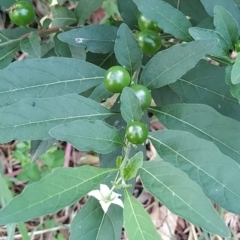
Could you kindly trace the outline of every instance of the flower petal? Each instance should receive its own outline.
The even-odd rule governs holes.
[[[105,213],[107,212],[109,207],[111,203],[112,202],[105,202],[101,200],[98,202],[100,203],[102,208]]]
[[[123,208],[124,208],[124,205],[121,199],[117,198],[116,198],[111,202],[114,204],[118,205]]]
[[[100,191],[103,198],[105,198],[109,196],[110,192],[110,190],[108,186],[104,184],[100,184]]]
[[[98,200],[101,200],[103,198],[99,190],[92,190],[94,191],[90,191],[88,194],[89,196],[93,196],[94,197]]]
[[[110,196],[111,200],[112,200],[119,197],[120,196],[122,195],[114,192],[112,192],[111,197]]]

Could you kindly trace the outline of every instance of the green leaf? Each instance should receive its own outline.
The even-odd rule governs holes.
[[[176,92],[172,90],[172,88],[168,85],[165,86],[157,89],[153,89],[151,92],[151,94],[157,106],[164,106],[170,104],[181,103],[183,102],[180,96],[178,96]]]
[[[209,15],[212,16],[213,16],[214,12],[214,7],[217,5],[221,6],[227,10],[232,16],[238,24],[238,31],[240,34],[240,11],[237,6],[234,2],[233,0],[210,0],[212,1],[206,0],[201,0],[201,1]]]
[[[134,0],[117,0],[117,4],[119,12],[121,16],[124,21],[128,26],[131,29],[137,29],[135,28],[139,25],[138,24],[137,20],[139,15],[140,14],[136,5],[133,1]]]
[[[78,20],[78,25],[84,25],[85,21],[89,18],[91,17],[92,13],[100,7],[102,6],[103,0],[78,0],[78,4],[75,10],[76,15]]]
[[[170,4],[174,7],[180,10],[185,16],[189,16],[192,23],[194,23],[194,25],[202,21],[203,19],[208,17],[208,15],[201,2],[202,1],[196,0],[189,0],[179,1],[181,2],[174,0],[163,0],[166,2]]]
[[[239,121],[240,119],[240,110],[238,100],[233,97],[230,92],[229,86],[225,82],[225,68],[211,64],[207,61],[201,60],[196,67],[191,70],[183,76],[176,82],[170,85],[171,89],[181,98],[183,102],[190,103],[200,103],[208,105],[212,107],[217,111],[224,115],[235,119]]]
[[[113,168],[117,167],[116,164],[116,158],[121,155],[122,155],[122,147],[119,148],[112,152],[107,154],[99,154],[100,167],[105,168]]]
[[[120,98],[121,104],[121,113],[124,120],[128,123],[134,120],[136,121],[140,121],[142,118],[143,113],[142,112],[139,99],[137,97],[134,91],[130,88],[126,87],[127,88],[124,88]]]
[[[41,44],[41,57],[43,58],[47,58],[55,56],[57,56],[54,50],[54,43],[52,42],[48,42],[50,43],[45,43]]]
[[[232,16],[227,10],[220,6],[215,6],[214,9],[214,15],[215,13],[214,20],[214,24],[216,28],[216,32],[217,32],[221,35],[228,45],[229,50],[230,49],[234,49],[239,37],[238,34],[238,25],[237,23]]]
[[[100,162],[100,166],[105,168],[108,167],[116,167],[116,159],[118,156],[122,156],[122,148],[118,148],[118,149],[111,153],[107,154],[100,154],[99,157]],[[106,122],[110,125],[114,126],[119,132],[122,135],[123,139],[125,134],[126,128],[126,123],[123,119],[123,118],[118,115],[119,116],[113,116],[106,119]],[[129,158],[133,157],[136,153],[141,152],[139,151],[143,152],[144,159],[145,161],[146,155],[146,147],[143,145],[138,145],[135,147],[130,149]],[[117,101],[111,110],[119,112],[120,110],[120,103]],[[143,116],[143,120],[144,122],[144,118]],[[148,120],[149,122],[149,117]]]
[[[99,119],[103,119],[110,116],[115,115],[95,101],[78,95],[68,95],[54,98],[30,99],[24,99],[12,105],[0,109],[0,115],[5,117],[0,119],[0,143],[8,142],[14,139],[23,140],[45,140],[50,139],[49,130],[55,126],[77,120],[84,119],[92,120]]]
[[[209,57],[213,60],[219,63],[220,66],[224,66],[233,65],[235,61],[235,59],[231,58],[231,56],[230,55],[222,56],[214,57],[216,56],[208,56],[210,55],[206,56]]]
[[[124,179],[127,180],[131,179],[132,178],[136,177],[137,174],[139,169],[142,167],[143,161],[143,153],[141,152],[136,153],[131,159],[130,158],[127,165],[124,169]]]
[[[227,66],[229,67],[226,67],[225,75],[225,79],[226,83],[230,86],[230,91],[232,96],[238,99],[238,102],[240,102],[240,94],[239,96],[240,90],[239,92],[240,88],[240,84],[233,84],[231,81],[232,66]]]
[[[214,143],[219,149],[222,153],[228,156],[236,161],[240,164],[240,147],[238,143],[240,142],[240,122],[224,116],[220,114],[212,108],[206,105],[194,104],[175,104],[159,108],[161,107],[149,109],[160,121],[166,128],[170,129],[186,131],[190,132],[196,136],[205,139]]]
[[[53,39],[54,40],[55,52],[58,55],[56,56],[65,57],[71,57],[75,59],[84,60],[86,60],[86,51],[84,47],[80,46],[76,46],[70,45],[66,43],[59,40],[58,38],[59,32],[57,35],[56,33]]]
[[[30,153],[31,161],[35,161],[38,157],[47,151],[56,141],[55,139],[51,138],[47,140],[37,140],[31,141],[31,146]]]
[[[206,196],[228,211],[236,213],[240,213],[240,186],[236,184],[236,181],[240,181],[240,166],[233,160],[220,152],[220,150],[212,143],[206,140],[198,138],[190,133],[174,130],[164,130],[150,133],[149,138],[159,155],[167,162],[171,163],[176,167],[187,173],[192,180],[199,184]],[[229,173],[234,177],[235,178],[230,177]]]
[[[208,17],[206,18],[196,26],[199,28],[211,29],[213,30],[215,29],[214,22],[213,24],[214,20],[213,17]]]
[[[29,181],[30,180],[32,182],[36,182],[40,180],[41,178],[41,176],[39,168],[37,164],[35,163],[28,163],[23,166],[23,172],[21,172],[18,176],[19,178],[21,174],[24,174],[26,177],[25,181]]]
[[[86,50],[96,53],[105,53],[112,52],[114,49],[115,40],[117,36],[117,29],[116,27],[104,24],[103,25],[95,24],[91,24],[91,25],[83,27],[78,29],[74,29],[63,33],[58,34],[58,38],[62,41],[75,46],[82,46],[86,47]]]
[[[83,166],[76,168],[57,168],[50,174],[41,179],[39,182],[33,183],[27,186],[21,194],[17,196],[4,208],[0,212],[0,223],[1,225],[23,221],[27,221],[31,219],[49,214],[54,213],[67,206],[70,206],[83,197],[90,191],[98,186],[102,179],[110,173],[114,171],[114,169],[104,169],[88,166]]]
[[[40,58],[41,56],[41,50],[40,45],[41,39],[37,33],[33,32],[31,32],[29,37],[22,40],[21,39],[20,46],[22,51],[27,53],[30,57],[31,58]]]
[[[112,52],[105,54],[95,53],[87,52],[87,57],[86,61],[87,61],[96,65],[102,68],[107,70],[111,67],[115,65],[118,65],[118,63],[116,59],[115,54]]]
[[[4,47],[5,48],[0,48],[0,70],[6,68],[12,61],[15,54],[19,49],[20,51],[19,43],[16,43],[16,44]]]
[[[79,236],[81,236],[81,240],[88,240],[92,239],[103,240],[107,240],[120,239],[122,230],[122,221],[123,223],[122,209],[118,206],[111,204],[107,212],[108,213],[104,213],[98,200],[92,197],[91,196],[84,205],[79,212],[74,218],[70,226],[71,230],[70,240],[79,240]]]
[[[66,141],[70,143],[79,150],[84,151],[88,151],[92,150],[98,153],[106,154],[111,152],[115,150],[120,146],[124,146],[124,142],[121,136],[117,130],[113,127],[100,120],[92,121],[82,120],[78,120],[73,122],[68,123],[57,126],[50,130],[49,134],[53,137],[57,139],[62,141]]]
[[[0,46],[1,48],[2,44],[8,42],[10,44],[16,40],[20,38],[22,35],[29,34],[30,30],[32,32],[37,30],[33,28],[29,28],[27,29],[24,27],[17,27],[13,29],[1,29],[0,32]]]
[[[98,102],[102,102],[101,101],[110,97],[114,94],[110,92],[105,88],[103,81],[102,83],[97,86],[90,95],[89,98],[94,100]]]
[[[137,6],[139,10],[143,15],[152,20],[158,24],[160,28],[164,30],[164,32],[172,34],[175,37],[182,40],[187,41],[191,41],[192,39],[188,32],[188,30],[191,26],[191,24],[184,14],[164,1],[158,0],[147,0],[149,1],[141,0],[133,0]]]
[[[207,40],[211,41],[218,40],[218,43],[208,52],[210,55],[217,56],[227,56],[229,53],[228,45],[221,35],[216,32],[216,31],[209,29],[203,29],[196,27],[194,27],[189,29],[189,32],[194,39],[197,40]]]
[[[88,62],[74,59],[51,57],[53,58],[41,59],[34,59],[14,62],[5,69],[0,72],[1,77],[0,98],[0,106],[2,107],[18,101],[23,98],[30,97],[40,98],[43,97],[50,97],[61,96],[70,94],[83,92],[101,83],[105,72],[106,71]]]
[[[42,29],[44,30],[49,28],[52,26],[50,26],[52,22],[52,19],[48,18],[45,18],[42,23]]]
[[[137,199],[131,195],[128,190],[125,189],[125,193],[124,208],[123,212],[124,216],[124,224],[128,238],[130,240],[160,240],[161,238],[157,231],[156,230],[151,219],[149,215]]]
[[[1,6],[5,8],[9,8],[11,5],[15,3],[15,0],[1,0],[0,5]]]
[[[127,69],[132,73],[141,67],[143,55],[139,45],[137,41],[133,35],[131,31],[127,26],[127,25],[123,23],[119,28],[117,34],[117,38],[115,42],[114,51],[117,59],[120,65],[124,66]]]
[[[71,56],[75,59],[84,60],[86,60],[86,51],[84,47],[74,46],[73,45],[69,45],[69,48],[71,52]]]
[[[142,84],[146,86],[151,89],[158,88],[174,82],[184,74],[196,65],[201,59],[203,57],[217,44],[217,40],[199,40],[201,41],[196,41],[184,44],[178,44],[168,49],[161,51],[154,56],[146,65],[142,72],[140,80]],[[159,64],[159,62],[164,62],[164,64]]]
[[[233,66],[232,65],[231,78],[231,82],[234,84],[239,84],[240,82],[240,54],[238,54],[238,55]]]
[[[67,8],[59,5],[55,5],[51,7],[52,11],[52,17],[53,15],[52,23],[52,27],[60,27],[75,24],[77,21],[76,17],[74,12],[73,12]]]
[[[214,208],[211,202],[204,194],[201,188],[194,182],[189,179],[187,175],[167,162],[161,161],[153,161],[149,162],[145,162],[140,170],[140,177],[144,186],[144,188],[154,196],[172,212],[182,217],[196,225],[200,226],[207,231],[218,235],[224,237],[229,237],[230,233],[227,227]]]
[[[66,57],[70,58],[71,57],[71,53],[69,44],[63,42],[58,39],[58,35],[61,33],[56,33],[53,38],[54,44],[54,50],[57,56],[62,57]]]
[[[10,191],[5,179],[4,178],[2,174],[0,172],[0,190],[1,188],[0,196],[0,202],[3,208],[8,202],[10,202],[11,201],[13,197],[11,191]],[[8,224],[7,227],[7,236],[9,240],[14,240],[14,236],[15,232],[16,224]],[[19,225],[21,224],[20,222]],[[25,239],[28,240],[30,239]]]

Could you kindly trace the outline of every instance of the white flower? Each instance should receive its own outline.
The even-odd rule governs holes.
[[[118,198],[122,194],[118,194],[114,192],[113,192],[109,189],[107,185],[103,184],[100,184],[100,190],[94,190],[88,193],[89,196],[92,196],[99,200],[99,204],[100,203],[103,210],[106,213],[109,207],[112,203],[118,205],[123,208],[124,207],[123,204],[122,200]]]

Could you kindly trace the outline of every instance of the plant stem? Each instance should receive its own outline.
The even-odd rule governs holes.
[[[128,160],[129,160],[129,156],[131,148],[131,144],[129,143],[127,143],[127,145],[125,149],[125,153],[124,158],[121,165],[119,169],[121,178],[123,182],[123,184],[125,184],[124,175],[124,169],[127,164]]]
[[[56,28],[51,28],[43,30],[37,30],[36,33],[40,36],[42,36],[57,32],[62,29],[70,28],[68,27],[54,27]],[[30,33],[29,33],[22,35],[20,38],[8,41],[0,44],[0,48],[7,46],[11,43],[12,44],[19,42],[23,39],[24,39],[30,36]]]
[[[140,68],[138,68],[133,74],[133,75],[132,79],[135,84],[139,83],[138,82],[138,78],[140,70]]]
[[[18,228],[23,240],[30,240],[30,238],[28,234],[28,232],[24,223],[20,222],[22,223],[18,223]]]
[[[70,28],[68,27],[56,27],[54,28],[50,28],[42,30],[37,30],[36,33],[41,36],[42,35],[46,35],[57,32],[62,29]],[[23,35],[19,38],[23,39],[29,37],[30,34],[28,33]]]
[[[41,29],[43,29],[43,27],[41,23],[37,17],[36,15],[34,19],[36,21],[40,28]]]

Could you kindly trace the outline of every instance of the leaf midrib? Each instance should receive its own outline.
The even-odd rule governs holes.
[[[206,45],[198,51],[197,52],[188,54],[189,55],[185,58],[184,58],[180,61],[179,61],[176,63],[170,66],[172,67],[168,68],[161,73],[149,82],[148,82],[147,86],[148,86],[153,82],[155,81],[167,72],[172,70],[173,69],[178,65],[180,65],[184,62],[189,60],[188,59],[194,56],[200,54],[198,53],[204,50],[204,49],[209,48],[209,46],[213,45],[212,43],[208,45]],[[209,41],[207,40],[198,40],[201,41]]]
[[[240,151],[238,151],[225,143],[214,137],[208,133],[203,131],[203,130],[194,125],[190,124],[190,123],[185,121],[182,119],[176,117],[172,115],[162,111],[158,109],[149,108],[150,111],[161,113],[176,120],[185,124],[195,129],[205,135],[211,138],[217,142],[218,142],[224,146],[230,149],[235,152],[240,156]]]
[[[177,155],[181,157],[192,165],[200,171],[201,171],[210,178],[212,179],[224,188],[226,189],[234,195],[240,199],[240,196],[227,187],[217,179],[213,178],[213,176],[212,176],[201,168],[201,167],[192,162],[184,156],[178,152],[158,139],[155,138],[151,136],[148,137],[151,139],[152,139],[157,142],[164,146],[173,152]]]
[[[200,88],[204,90],[212,93],[219,96],[219,97],[227,99],[238,104],[238,101],[234,99],[218,93],[213,91],[209,89],[193,83],[193,82],[188,81],[181,78],[178,79],[178,80],[183,82],[189,85],[191,85],[197,88]]]
[[[210,223],[212,225],[216,228],[220,230],[222,233],[222,230],[220,229],[207,219],[199,213],[186,202],[183,200],[185,199],[183,199],[173,191],[166,185],[157,178],[156,177],[155,175],[151,174],[151,172],[150,172],[146,169],[142,167],[141,169],[147,173],[153,178],[161,184],[171,192],[173,196],[176,196],[178,198],[190,208],[194,212],[201,217],[206,220],[206,222]],[[184,216],[180,216],[184,218],[186,217]],[[151,190],[148,189],[149,193]],[[159,199],[160,201],[162,200],[160,199]],[[141,177],[141,172],[140,175]],[[143,184],[144,186],[144,181]]]
[[[7,218],[11,218],[11,216],[13,216],[22,212],[24,212],[23,210],[29,209],[39,204],[43,204],[46,201],[59,195],[60,197],[60,195],[72,190],[75,188],[77,188],[89,181],[91,181],[95,178],[97,178],[101,176],[102,175],[106,175],[106,174],[111,172],[115,170],[110,169],[112,170],[105,171],[91,178],[89,178],[86,180],[71,187],[66,190],[66,188],[64,191],[56,193],[57,194],[52,195],[49,197],[48,197],[41,201],[37,202],[36,202],[33,204],[28,205],[28,207],[15,212],[7,216],[8,217],[0,218],[0,220],[3,219],[2,220]],[[45,214],[51,213],[51,211],[44,214],[47,215]]]
[[[54,82],[45,84],[40,84],[27,87],[21,88],[13,89],[6,91],[0,92],[0,94],[15,92],[20,91],[24,91],[22,90],[37,88],[44,87],[46,88],[52,85],[64,84],[68,83],[66,84],[77,81],[83,82],[81,81],[88,81],[90,79],[95,79],[93,80],[102,79],[102,75],[101,77],[94,77],[82,78],[78,78],[69,80],[59,81]]]

